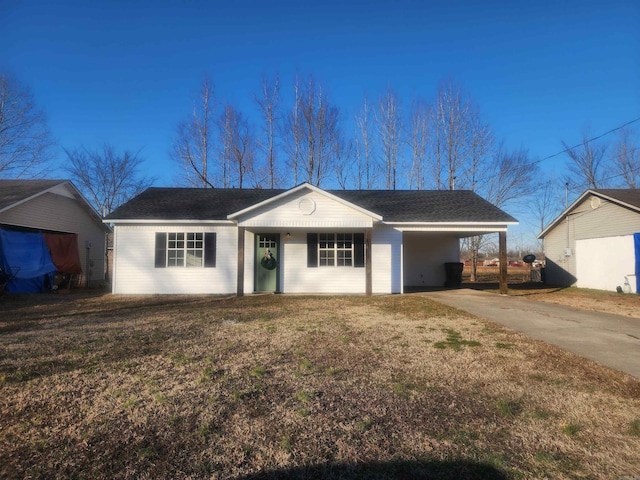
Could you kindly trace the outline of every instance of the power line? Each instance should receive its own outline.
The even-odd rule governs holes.
[[[636,118],[636,119],[629,121],[602,134],[569,148],[567,148],[557,153],[550,155],[539,160],[534,163],[540,163],[544,161],[555,157],[568,152],[576,148],[587,145],[589,143],[621,129],[636,122],[640,121],[640,117]]]

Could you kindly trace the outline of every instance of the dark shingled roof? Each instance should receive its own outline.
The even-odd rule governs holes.
[[[0,179],[0,210],[1,210],[55,186],[66,182],[66,180],[4,180]]]
[[[603,195],[635,207],[640,208],[640,189],[596,189],[592,191],[598,194]]]
[[[473,192],[461,190],[456,191],[362,190],[327,190],[332,194],[362,208],[382,216],[385,222],[517,222],[514,218],[485,200]],[[109,220],[226,220],[227,216],[252,206],[287,191],[287,190],[253,189],[209,189],[187,188],[160,188],[152,187],[118,208],[105,218]]]

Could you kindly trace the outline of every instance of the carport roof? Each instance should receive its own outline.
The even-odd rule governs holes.
[[[469,222],[500,223],[513,223],[518,222],[513,217],[471,191],[461,190],[454,191],[410,190],[326,190],[326,192],[354,205],[382,216],[384,222],[389,223],[415,222],[420,223],[465,223]],[[164,188],[152,187],[118,208],[106,217],[105,221],[133,220],[152,221],[180,220],[197,221],[227,220],[229,215],[246,209],[279,195],[286,194],[290,190],[278,189],[234,189]]]

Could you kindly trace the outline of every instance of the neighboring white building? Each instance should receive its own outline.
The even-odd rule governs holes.
[[[460,262],[459,238],[483,233],[506,232],[508,226],[518,224],[514,218],[470,191],[327,191],[306,183],[288,190],[161,188],[150,188],[111,213],[104,220],[114,226],[113,292],[128,294],[182,293],[187,294],[239,294],[266,291],[289,293],[403,293],[406,289],[443,285],[445,281],[445,262]]]
[[[538,237],[544,240],[546,262],[545,275],[547,284],[616,291],[617,287],[638,293],[638,258],[634,244],[640,241],[640,190],[630,189],[598,189],[586,191],[551,223]],[[625,288],[627,280],[629,286]]]

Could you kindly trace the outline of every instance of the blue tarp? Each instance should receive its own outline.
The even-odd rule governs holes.
[[[42,233],[20,232],[0,229],[0,268],[12,279],[6,287],[7,292],[20,293],[36,293],[45,291],[45,278],[56,271]]]
[[[636,293],[640,293],[640,233],[634,233],[635,266],[636,284]]]

